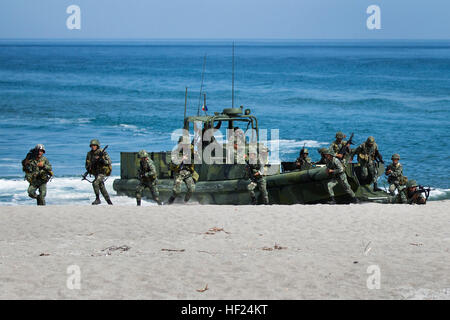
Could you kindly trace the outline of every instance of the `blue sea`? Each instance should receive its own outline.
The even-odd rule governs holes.
[[[46,155],[54,166],[55,178],[48,185],[47,204],[91,204],[93,192],[89,183],[81,181],[80,176],[84,171],[84,162],[90,139],[98,138],[103,145],[109,144],[108,151],[113,161],[113,175],[107,182],[108,190],[113,194],[112,181],[120,175],[120,151],[160,151],[173,149],[170,133],[183,125],[185,87],[188,87],[188,115],[195,115],[198,109],[203,60],[207,54],[204,84],[209,114],[231,106],[232,60],[232,41],[4,41],[0,45],[0,205],[31,205],[36,203],[27,197],[21,162],[30,148],[39,143],[46,145]],[[393,153],[400,153],[406,176],[432,188],[432,199],[450,199],[450,41],[237,41],[235,49],[235,105],[251,109],[262,129],[279,129],[280,160],[294,160],[305,142],[314,161],[319,158],[316,150],[332,142],[337,131],[342,131],[348,136],[354,131],[357,144],[374,135],[384,159],[388,161]],[[134,204],[134,199],[114,196],[113,200],[119,204]],[[383,177],[379,184],[387,185]]]

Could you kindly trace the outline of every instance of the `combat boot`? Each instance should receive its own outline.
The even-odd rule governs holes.
[[[352,197],[354,198],[351,198],[350,203],[357,204],[359,203],[359,201],[356,197]]]
[[[175,200],[175,198],[176,197],[172,196],[168,199],[168,205],[174,204],[173,203]]]
[[[384,191],[382,189],[378,188],[376,181],[373,185],[373,191],[376,191],[374,192],[379,191]]]
[[[257,205],[257,198],[255,197],[251,197],[251,204],[253,205]]]
[[[101,201],[99,196],[96,196],[96,200],[95,198],[94,202],[92,202],[92,205],[98,205],[102,202]]]
[[[109,205],[113,205],[113,204],[109,197],[105,199],[108,204]]]
[[[185,199],[184,197],[184,202],[185,204],[190,200],[191,196],[190,194],[186,194]]]
[[[162,205],[162,203],[159,198],[156,198],[154,199],[155,201],[158,205]]]
[[[328,200],[327,204],[334,205],[336,204],[335,198],[334,197],[330,197],[329,202]]]
[[[137,199],[137,206],[141,206],[141,199]]]

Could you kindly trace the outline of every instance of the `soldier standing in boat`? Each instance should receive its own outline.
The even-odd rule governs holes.
[[[146,187],[149,189],[152,195],[153,199],[158,205],[162,205],[162,204],[159,198],[159,193],[157,185],[157,173],[156,168],[153,162],[149,157],[148,153],[144,150],[140,150],[138,154],[138,158],[140,159],[140,166],[138,170],[138,178],[140,182],[136,189],[136,194],[137,206],[141,206],[142,194]]]
[[[326,159],[324,155],[324,152],[328,151],[327,150],[327,148],[320,148],[319,150],[318,148],[318,153],[319,153],[321,157],[319,161],[312,163],[315,165],[325,165],[326,163]]]
[[[328,192],[330,197],[329,204],[336,204],[334,196],[334,188],[338,183],[342,187],[347,195],[350,196],[352,203],[359,203],[347,180],[345,172],[344,166],[341,161],[336,158],[334,152],[331,150],[327,150],[323,153],[325,157],[327,162],[326,166],[327,173],[331,178],[327,185]]]
[[[195,183],[198,179],[198,175],[194,169],[194,148],[189,141],[189,137],[185,136],[180,138],[179,143],[179,157],[181,154],[181,161],[177,165],[172,158],[172,162],[170,164],[170,168],[174,175],[174,186],[172,190],[172,194],[168,201],[168,205],[172,204],[181,192],[181,186],[184,181],[187,189],[187,192],[184,199],[184,203],[187,203],[190,199],[195,190]],[[183,150],[188,151],[187,154],[183,154]]]
[[[330,148],[335,154],[337,158],[343,162],[344,162],[344,155],[339,153],[340,150],[343,150],[344,146],[345,148],[347,144],[347,141],[343,140],[346,137],[343,132],[339,131],[340,132],[337,132],[335,136],[336,140],[331,143]]]
[[[377,185],[377,177],[378,179],[377,170],[377,165],[374,161],[380,162],[384,164],[384,162],[376,144],[374,137],[370,136],[367,140],[355,149],[351,154],[351,160],[356,153],[361,169],[361,179],[366,180],[370,177],[371,180],[370,183],[373,183],[373,191],[383,191]]]
[[[29,197],[37,200],[37,205],[43,206],[46,204],[45,199],[47,191],[47,183],[53,176],[52,167],[48,159],[44,155],[45,151],[45,147],[41,144],[37,144],[34,149],[31,149],[24,160],[22,161],[23,169],[25,173],[25,179],[29,182],[28,193]],[[35,194],[38,189],[39,191],[39,195]]]
[[[303,147],[300,152],[299,156],[296,160],[295,164],[297,169],[298,169],[301,171],[311,169],[312,167],[311,159],[308,157],[309,153],[308,149],[307,149],[304,147]]]
[[[112,205],[112,202],[108,193],[105,186],[105,182],[107,178],[111,173],[112,169],[112,163],[110,158],[108,154],[105,149],[100,149],[100,143],[98,139],[94,139],[90,141],[90,146],[91,150],[87,154],[85,163],[86,173],[94,176],[95,178],[92,184],[96,198],[92,204],[93,205],[97,205],[101,203],[100,196],[100,191],[104,198],[109,205]]]

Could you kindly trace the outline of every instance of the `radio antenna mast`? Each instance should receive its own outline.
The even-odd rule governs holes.
[[[205,54],[203,63],[202,72],[201,84],[199,96],[198,107],[197,116],[201,115],[200,114],[200,107],[202,95],[204,80],[205,69],[206,65],[206,61],[207,55]]]
[[[234,87],[235,69],[235,44],[233,41],[232,52],[232,108],[234,108]]]

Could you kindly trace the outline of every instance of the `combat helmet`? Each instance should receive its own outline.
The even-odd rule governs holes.
[[[372,145],[375,143],[375,138],[373,136],[369,136],[367,140],[366,141],[367,144]]]
[[[337,132],[335,137],[338,139],[343,139],[344,137],[344,136],[343,132],[339,131],[340,132]]]
[[[100,143],[98,139],[92,139],[90,142],[90,146],[95,145],[98,147],[100,147]]]
[[[416,180],[408,180],[407,185],[406,183],[406,188],[411,188],[416,187],[418,186]]]
[[[45,146],[42,144],[37,144],[34,149],[37,151],[38,151],[42,150],[45,154]]]
[[[327,152],[327,148],[323,147],[319,149],[318,150],[319,154],[323,155],[326,150]]]
[[[300,150],[300,154],[309,154],[309,150],[307,148],[303,148]]]
[[[327,154],[332,156],[336,156],[335,155],[334,151],[330,149],[326,149],[322,154],[324,155],[328,155]]]
[[[140,150],[138,153],[138,158],[144,158],[148,157],[148,153],[144,150]]]
[[[400,160],[400,155],[396,153],[397,154],[393,154],[391,159],[394,160],[395,159]]]

